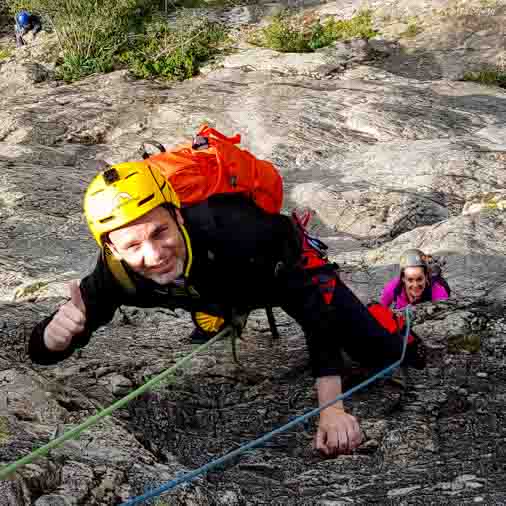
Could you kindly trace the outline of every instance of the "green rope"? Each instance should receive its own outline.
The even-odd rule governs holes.
[[[204,351],[217,341],[235,335],[235,329],[231,327],[227,326],[209,341],[201,345],[172,366],[153,378],[143,385],[96,414],[87,419],[79,425],[22,458],[0,469],[0,479],[4,479],[21,467],[33,461],[37,458],[47,455],[49,451],[59,446],[66,441],[70,439],[77,439],[81,433],[91,426],[96,424],[99,420],[108,416],[115,410],[121,407],[173,374],[176,370],[184,367],[197,354]]]

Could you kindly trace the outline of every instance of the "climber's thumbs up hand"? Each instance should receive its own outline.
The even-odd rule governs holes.
[[[51,351],[64,351],[70,344],[73,337],[83,332],[85,327],[86,319],[86,311],[78,280],[70,281],[69,287],[70,291],[70,300],[62,306],[59,309],[44,331],[44,345]]]

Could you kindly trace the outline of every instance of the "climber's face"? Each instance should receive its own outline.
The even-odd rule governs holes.
[[[410,302],[415,302],[420,299],[426,286],[427,286],[428,281],[426,273],[423,267],[408,267],[404,269],[404,270],[402,279]]]
[[[174,216],[166,209],[159,206],[143,216],[123,227],[109,233],[109,241],[112,251],[116,258],[123,260],[138,274],[161,285],[170,283],[183,274],[186,260],[186,247],[179,225],[183,225],[183,218],[177,209]]]

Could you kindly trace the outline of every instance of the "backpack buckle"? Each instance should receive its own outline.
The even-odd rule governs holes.
[[[198,135],[193,138],[192,143],[192,149],[196,150],[201,149],[205,149],[209,148],[209,141],[208,137]]]
[[[155,140],[148,139],[144,141],[143,141],[139,149],[139,151],[143,159],[146,159],[153,155],[148,148],[149,146],[154,147],[161,153],[166,152],[165,148],[162,144]]]

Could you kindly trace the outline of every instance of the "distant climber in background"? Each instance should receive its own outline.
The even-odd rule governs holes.
[[[16,46],[19,47],[25,45],[25,41],[23,38],[27,33],[31,31],[34,38],[41,29],[42,27],[41,20],[39,16],[30,13],[25,10],[22,10],[15,15],[15,26]]]
[[[393,306],[394,309],[403,309],[409,304],[413,305],[418,303],[431,301],[444,300],[449,298],[451,291],[448,284],[441,274],[441,268],[431,257],[424,254],[421,250],[415,249],[409,249],[401,254],[399,266],[400,271],[399,276],[392,279],[384,286],[380,301],[382,305],[388,307]]]

